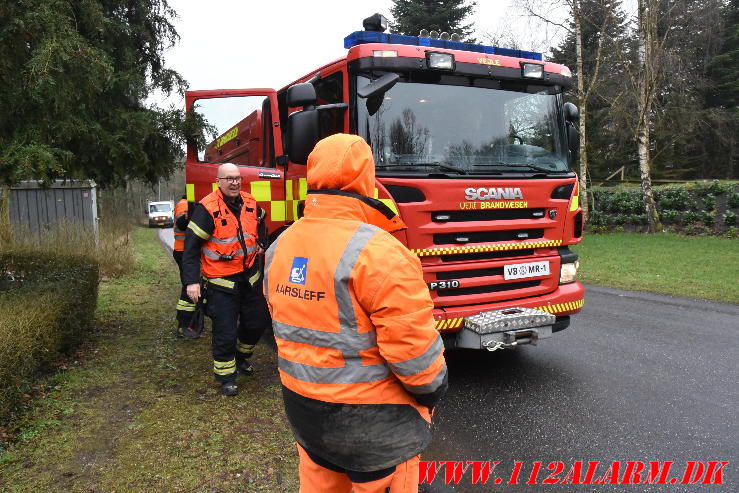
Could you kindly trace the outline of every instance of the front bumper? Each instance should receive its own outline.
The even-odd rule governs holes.
[[[576,282],[568,284],[560,285],[553,292],[539,296],[502,302],[460,307],[447,307],[434,309],[435,328],[443,333],[452,333],[459,332],[464,327],[464,318],[484,312],[513,307],[533,308],[541,310],[559,317],[568,316],[579,312],[584,304],[584,289],[581,283]]]

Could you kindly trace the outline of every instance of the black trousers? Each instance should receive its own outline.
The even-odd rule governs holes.
[[[206,315],[211,318],[213,327],[212,342],[212,352],[214,363],[214,373],[216,380],[222,383],[236,380],[236,365],[251,356],[257,343],[266,329],[272,322],[263,293],[261,282],[252,287],[246,280],[238,280],[234,290],[222,288],[208,282],[206,298]]]
[[[176,317],[178,328],[181,329],[188,327],[194,313],[196,306],[188,297],[182,277],[182,261],[183,251],[173,251],[173,257],[178,266],[181,286],[181,293],[176,308]]]

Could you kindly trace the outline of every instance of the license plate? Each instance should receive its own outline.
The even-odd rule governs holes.
[[[542,261],[538,262],[534,262],[517,264],[504,265],[504,279],[509,280],[543,276],[550,274],[549,261]]]

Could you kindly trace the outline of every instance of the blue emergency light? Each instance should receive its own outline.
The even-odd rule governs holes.
[[[386,33],[374,31],[357,31],[350,34],[344,38],[344,48],[349,49],[360,44],[373,43],[382,43],[421,46],[499,55],[541,61],[543,60],[543,54],[534,52],[482,45],[455,41]]]

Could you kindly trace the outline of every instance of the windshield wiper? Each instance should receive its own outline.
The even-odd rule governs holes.
[[[529,163],[518,163],[500,162],[495,163],[483,164],[476,164],[473,166],[502,166],[517,167],[528,168],[533,170],[540,171],[548,173],[560,173],[567,172],[567,170],[554,170],[533,164]]]
[[[418,166],[433,166],[443,170],[455,172],[461,174],[468,174],[468,172],[464,169],[438,162],[413,162],[411,163],[400,163],[385,165],[376,165],[376,169],[390,169],[398,167],[411,168]]]

